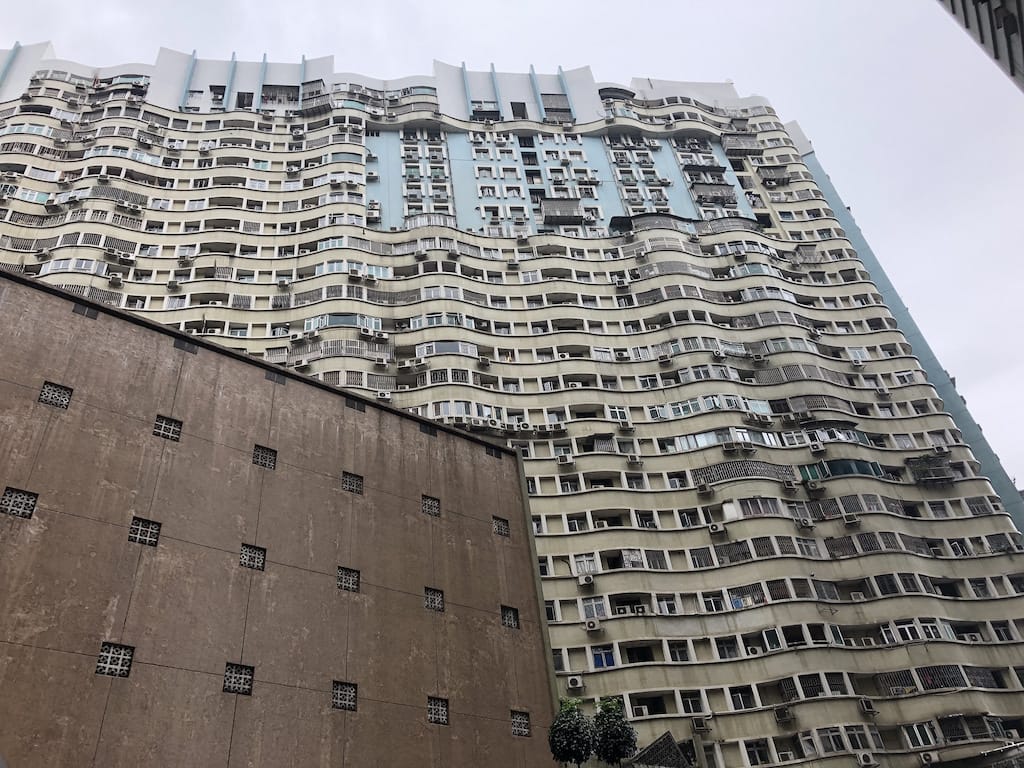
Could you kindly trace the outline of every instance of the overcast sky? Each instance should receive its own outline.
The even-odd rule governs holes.
[[[101,66],[129,62],[153,63],[159,46],[225,59],[235,52],[241,60],[291,61],[334,54],[336,69],[385,78],[430,73],[433,58],[478,69],[551,71],[590,64],[598,81],[626,82],[635,76],[683,80],[732,80],[741,95],[756,93],[769,98],[784,120],[798,120],[814,144],[817,154],[944,366],[949,370],[1010,475],[1024,485],[1024,440],[1017,440],[1024,407],[1016,403],[1024,376],[1020,306],[1024,301],[1024,254],[1010,232],[1024,217],[1016,184],[1024,181],[1024,96],[935,0],[546,0],[380,1],[375,3],[301,0],[176,0],[160,3],[117,0],[27,2],[3,1],[1,47],[51,40],[59,57]]]

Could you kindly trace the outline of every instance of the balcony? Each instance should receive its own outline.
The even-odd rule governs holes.
[[[722,139],[722,145],[727,154],[736,155],[743,155],[756,154],[761,152],[762,148],[759,143],[755,138],[748,136],[724,136]]]
[[[699,203],[711,203],[731,205],[736,205],[736,196],[734,188],[728,184],[695,183],[691,185],[691,190],[695,199]]]
[[[791,180],[791,176],[784,166],[760,166],[757,171],[758,174],[765,186],[771,186],[788,185]]]
[[[584,214],[581,204],[579,200],[556,199],[546,199],[541,201],[541,211],[544,224],[578,224],[583,222]]]

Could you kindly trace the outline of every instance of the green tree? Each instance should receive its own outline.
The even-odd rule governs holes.
[[[549,733],[549,746],[553,758],[560,763],[573,763],[578,767],[592,756],[594,751],[595,735],[594,722],[580,710],[581,699],[563,699],[560,704],[560,709],[551,726]]]
[[[598,704],[598,711],[594,719],[595,735],[594,752],[599,759],[612,766],[619,766],[622,760],[631,756],[635,753],[637,745],[636,731],[625,718],[622,701],[618,698],[602,699]]]

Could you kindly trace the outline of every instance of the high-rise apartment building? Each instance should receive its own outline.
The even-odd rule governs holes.
[[[1024,2],[1020,0],[938,0],[943,5],[997,64],[1020,88],[1024,91],[1024,28]]]
[[[433,75],[385,82],[335,71],[331,57],[294,64],[206,60],[162,49],[155,65],[97,69],[53,58],[47,45],[0,51],[0,167],[3,173],[2,266],[259,358],[513,446],[523,457],[553,659],[563,696],[622,696],[650,765],[913,765],[961,760],[1011,761],[1024,728],[1024,541],[1014,526],[1022,502],[883,274],[797,127],[785,127],[763,98],[739,98],[730,85],[634,79],[628,86],[595,82],[589,70],[510,74],[436,64]]]

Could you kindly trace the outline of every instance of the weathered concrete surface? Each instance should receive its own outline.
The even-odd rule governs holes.
[[[265,367],[201,344],[194,355],[173,346],[176,337],[106,310],[93,319],[72,312],[74,299],[0,274],[0,485],[38,493],[38,505],[30,520],[0,513],[0,752],[12,768],[67,766],[359,766],[548,766],[546,727],[552,716],[550,674],[517,463],[511,454],[488,455],[484,443],[440,429],[435,437],[421,432],[419,420],[368,403],[364,412],[347,407],[341,394],[289,375],[285,385],[268,380]],[[105,640],[135,647],[129,678],[96,675],[96,657]],[[221,689],[227,661],[255,667],[253,696],[226,694]],[[163,523],[158,547],[127,540],[133,515]],[[44,379],[75,389],[68,411],[36,402]],[[330,707],[333,679],[358,684],[358,710],[352,713]],[[265,571],[239,567],[239,548],[244,542],[267,548]],[[180,443],[151,434],[158,413],[184,422]],[[450,726],[427,723],[427,696],[450,699]],[[338,565],[361,571],[361,592],[342,591],[335,586]],[[277,468],[269,471],[251,463],[254,443],[277,449]],[[530,712],[533,736],[512,737],[510,710]],[[446,612],[425,610],[422,591],[428,586],[445,590]],[[341,490],[342,470],[364,476],[363,496]],[[502,627],[500,605],[519,608],[521,629]],[[421,513],[422,494],[441,499],[440,519]],[[494,535],[492,514],[510,520],[511,537]]]

